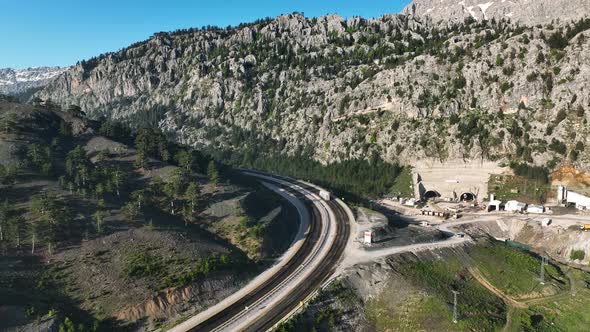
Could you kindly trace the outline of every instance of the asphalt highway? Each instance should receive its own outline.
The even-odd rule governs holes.
[[[309,227],[299,248],[277,271],[236,300],[201,321],[192,324],[182,324],[172,329],[176,331],[264,331],[273,327],[311,294],[319,289],[324,282],[332,275],[341,258],[350,235],[350,219],[342,205],[334,201],[325,201],[319,198],[319,189],[289,178],[275,177],[268,174],[247,170],[246,173],[268,182],[304,202],[309,216]]]

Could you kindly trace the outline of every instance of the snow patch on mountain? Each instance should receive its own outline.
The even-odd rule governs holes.
[[[40,88],[46,85],[63,72],[69,69],[69,67],[33,67],[35,68],[20,69],[18,70],[10,68],[6,68],[0,69],[0,94],[13,95],[19,95],[31,89]]]

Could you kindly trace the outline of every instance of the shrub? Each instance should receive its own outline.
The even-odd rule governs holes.
[[[453,80],[453,87],[457,90],[463,89],[466,85],[466,80],[463,76],[459,76]]]
[[[550,47],[554,49],[563,49],[568,46],[568,42],[561,32],[554,32],[546,41],[549,46]]]
[[[536,166],[532,166],[524,163],[510,162],[510,168],[514,171],[515,175],[525,177],[532,180],[536,180],[540,181],[544,183],[548,183],[549,176],[549,172],[546,167]]]
[[[538,73],[537,72],[533,72],[529,74],[526,77],[526,78],[528,82],[532,82],[536,81],[538,77]]]
[[[556,126],[560,123],[567,117],[567,112],[566,114],[565,110],[561,109],[560,112],[559,110],[554,121],[554,125]]]
[[[505,81],[500,84],[500,90],[504,93],[512,88],[513,84],[506,81]]]
[[[560,154],[565,155],[567,149],[566,145],[562,142],[554,138],[553,137],[551,144],[548,146],[549,150],[556,152]]]
[[[583,250],[572,250],[572,252],[570,254],[570,259],[573,260],[583,260],[585,257],[585,251]]]
[[[513,66],[507,66],[502,69],[503,74],[507,76],[511,76],[514,72],[515,71],[515,67]]]

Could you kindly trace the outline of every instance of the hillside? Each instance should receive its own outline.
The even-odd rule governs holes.
[[[144,129],[131,136],[126,128],[109,122],[89,121],[78,108],[63,109],[51,104],[24,105],[9,98],[0,98],[0,329],[4,331],[68,329],[69,324],[82,325],[88,330],[135,330],[154,329],[210,306],[235,291],[286,249],[298,224],[294,208],[280,197],[256,182],[214,162],[198,152],[167,142],[158,130]]]
[[[581,19],[590,16],[590,3],[585,0],[513,0],[509,1],[501,0],[414,0],[401,12],[422,17],[427,16],[436,21],[462,21],[466,18],[472,18],[476,20],[493,19],[499,20],[506,19],[527,25],[546,24],[559,21],[564,22]]]
[[[391,15],[369,20],[359,18],[343,19],[335,15],[312,19],[293,14],[227,29],[209,28],[163,33],[119,51],[82,62],[60,76],[36,96],[65,105],[76,104],[93,117],[106,116],[139,127],[148,125],[160,127],[171,139],[199,148],[232,152],[232,162],[250,164],[253,156],[286,154],[330,163],[345,160],[380,158],[386,161],[407,164],[426,158],[442,160],[466,159],[519,160],[553,166],[571,155],[570,161],[585,169],[590,159],[586,148],[589,97],[585,90],[590,79],[590,41],[586,36],[590,20],[562,26],[516,27],[505,22],[469,21],[446,27],[415,17]]]

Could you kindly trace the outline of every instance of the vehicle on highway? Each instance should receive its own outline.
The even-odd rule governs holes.
[[[319,194],[321,198],[325,200],[326,201],[330,201],[331,199],[331,194],[328,192],[324,190],[320,190]]]

